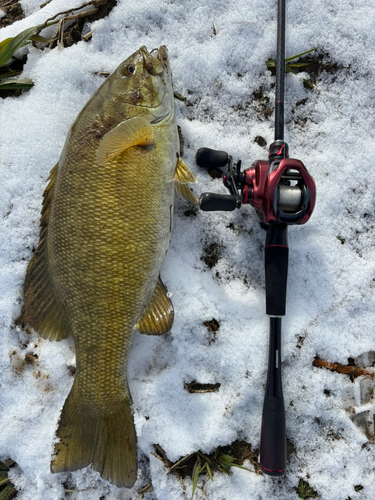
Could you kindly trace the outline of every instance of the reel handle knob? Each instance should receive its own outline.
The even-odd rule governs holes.
[[[237,207],[237,197],[233,195],[223,195],[212,193],[202,193],[200,200],[200,206],[201,210],[206,211],[234,211]]]
[[[219,151],[203,147],[198,150],[196,154],[196,163],[201,167],[206,167],[204,168],[213,167],[225,167],[228,162],[228,154],[223,151]]]

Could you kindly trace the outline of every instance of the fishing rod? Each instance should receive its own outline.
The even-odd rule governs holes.
[[[249,169],[241,170],[241,160],[234,164],[232,157],[223,151],[218,151],[207,148],[200,148],[196,155],[196,161],[199,166],[207,168],[217,167],[223,171],[223,183],[231,194],[203,193],[200,198],[200,208],[205,211],[231,211],[249,203],[254,207],[261,223],[268,224],[265,246],[265,267],[266,313],[270,319],[270,328],[268,370],[263,409],[260,446],[260,465],[263,472],[272,476],[281,476],[286,468],[286,426],[281,371],[281,332],[282,318],[285,314],[289,251],[287,233],[288,225],[304,225],[310,217],[314,208],[316,190],[314,180],[300,160],[290,158],[288,145],[284,140],[284,92],[285,70],[285,8],[286,0],[278,0],[275,119],[274,142],[270,145],[268,161],[256,160]]]

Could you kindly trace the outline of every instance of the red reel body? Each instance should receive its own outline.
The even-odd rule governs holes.
[[[277,222],[289,224],[303,224],[307,222],[313,212],[316,195],[316,189],[314,180],[300,160],[284,158],[273,171],[269,172],[270,166],[268,161],[256,161],[250,169],[245,170],[245,185],[243,191],[243,203],[249,203],[255,208],[261,222]]]

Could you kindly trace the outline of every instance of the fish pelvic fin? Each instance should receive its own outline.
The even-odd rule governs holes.
[[[173,180],[179,183],[185,184],[186,183],[196,183],[198,182],[196,177],[194,174],[184,161],[179,156],[176,167],[175,175]]]
[[[61,440],[55,444],[55,456],[51,463],[51,469],[53,473],[78,470],[91,464],[94,469],[99,472],[102,477],[118,487],[132,488],[137,478],[137,446],[135,429],[129,397],[102,412],[93,412],[82,407],[80,399],[74,390],[74,386],[66,401],[61,414],[57,435]]]
[[[194,174],[186,164],[180,157],[177,162],[176,170],[174,178],[175,184],[175,190],[180,196],[196,206],[199,206],[199,201],[192,191],[188,185],[188,183],[197,183],[197,180]]]
[[[190,188],[187,184],[185,184],[175,183],[175,189],[178,194],[183,198],[190,202],[191,203],[195,206],[199,206],[199,201]]]
[[[156,287],[148,307],[142,317],[137,323],[135,327],[140,333],[152,335],[160,335],[169,332],[172,328],[174,317],[174,311],[172,303],[167,294],[167,290],[160,277],[159,278]]]
[[[136,146],[150,147],[154,145],[154,131],[150,122],[143,117],[133,117],[122,122],[109,132],[105,134],[100,143],[97,152],[97,161],[99,165],[103,165],[110,160],[118,155],[129,147]]]
[[[58,168],[58,163],[52,170],[48,179],[49,183],[45,190],[41,216],[39,242],[37,247],[27,269],[24,290],[24,302],[20,317],[16,321],[15,323],[22,326],[26,324],[33,328],[43,337],[50,340],[60,340],[68,336],[70,332],[69,326],[64,309],[55,292],[49,260],[49,256],[47,243],[48,227],[54,191]]]

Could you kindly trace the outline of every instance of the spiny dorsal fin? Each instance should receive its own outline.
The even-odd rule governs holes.
[[[147,309],[141,318],[135,326],[139,331],[141,333],[152,335],[157,335],[169,332],[171,329],[173,324],[174,314],[173,306],[167,295],[167,291],[159,276],[159,279],[157,285]]]
[[[176,181],[175,186],[176,192],[182,197],[194,205],[197,206],[199,205],[199,201],[191,190],[189,186],[186,184],[181,184],[177,182]]]
[[[198,183],[197,179],[194,174],[186,164],[181,158],[178,158],[174,179],[173,180],[177,182],[182,184],[191,183]]]
[[[136,145],[145,147],[153,145],[154,131],[151,124],[144,117],[134,117],[122,122],[104,136],[101,141],[97,153],[97,161],[99,165],[103,165],[111,159],[115,157],[128,148]]]
[[[24,292],[24,304],[22,310],[21,315],[16,322],[18,324],[26,323],[37,331],[43,337],[50,340],[60,340],[68,336],[70,331],[68,323],[62,306],[55,293],[50,268],[47,244],[48,225],[51,209],[51,204],[53,197],[55,184],[58,168],[58,163],[52,170],[48,179],[50,182],[45,190],[41,216],[39,243],[28,266],[26,274]]]

